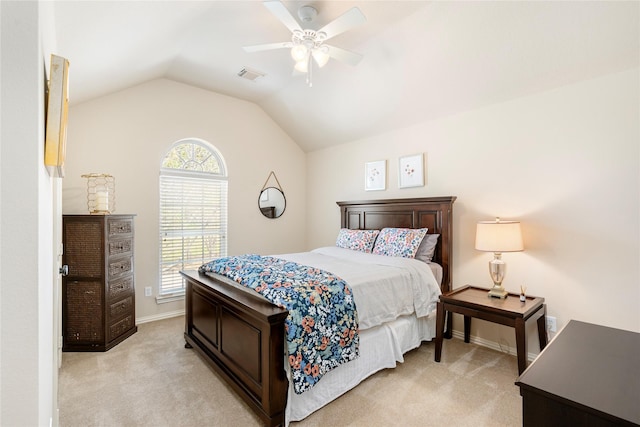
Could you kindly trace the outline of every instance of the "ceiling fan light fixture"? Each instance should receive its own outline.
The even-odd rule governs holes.
[[[329,59],[333,58],[351,65],[356,65],[363,56],[334,46],[324,45],[324,42],[344,32],[364,23],[366,19],[358,7],[353,7],[332,21],[317,30],[302,27],[298,21],[281,1],[272,0],[262,2],[269,10],[291,33],[291,42],[271,43],[243,47],[248,52],[256,52],[265,50],[285,48],[290,49],[290,53],[295,62],[295,70],[302,73],[306,74],[307,83],[311,87],[312,83],[313,61],[321,68],[328,63]],[[319,11],[312,6],[304,5],[298,9],[298,16],[301,22],[309,23],[314,21]]]
[[[321,47],[312,51],[312,55],[314,59],[320,68],[324,67],[328,62],[330,58],[329,51],[328,53],[328,49],[325,45]]]
[[[309,62],[307,58],[304,59],[296,62],[295,67],[294,65],[295,70],[296,70],[302,73],[307,73],[309,70]]]
[[[298,44],[293,46],[291,50],[291,55],[293,59],[297,62],[304,60],[307,56],[308,55],[308,51],[307,47],[303,44]]]

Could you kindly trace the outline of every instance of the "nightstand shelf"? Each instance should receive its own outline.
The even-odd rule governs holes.
[[[488,289],[471,286],[464,286],[445,295],[441,295],[437,307],[436,336],[435,362],[439,362],[441,358],[445,318],[446,313],[458,313],[464,315],[464,340],[468,343],[470,339],[470,332],[471,318],[476,318],[515,328],[519,375],[527,368],[527,349],[526,326],[529,322],[537,321],[540,350],[544,349],[547,343],[546,328],[546,308],[543,298],[527,296],[525,301],[521,302],[518,294],[509,294],[505,299],[492,298],[488,297]]]

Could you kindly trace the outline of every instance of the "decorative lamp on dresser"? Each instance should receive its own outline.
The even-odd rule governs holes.
[[[63,215],[63,263],[68,267],[68,274],[63,277],[62,305],[63,351],[107,351],[138,331],[135,322],[134,250],[134,215]]]

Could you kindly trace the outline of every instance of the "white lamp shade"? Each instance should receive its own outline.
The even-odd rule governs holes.
[[[478,250],[497,253],[522,251],[524,250],[520,222],[516,221],[503,221],[497,220],[495,221],[482,221],[477,223],[475,248]]]

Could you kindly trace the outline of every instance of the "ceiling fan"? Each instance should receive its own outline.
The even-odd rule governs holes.
[[[284,24],[292,33],[291,41],[247,46],[243,48],[246,52],[255,52],[276,49],[287,48],[291,49],[291,55],[295,62],[294,70],[306,74],[308,86],[312,86],[312,62],[316,63],[320,68],[325,66],[331,57],[353,66],[357,65],[362,58],[362,55],[331,45],[325,44],[326,41],[365,22],[366,18],[358,7],[354,7],[323,27],[318,30],[303,29],[286,7],[279,1],[265,1],[264,4],[270,12]],[[314,7],[307,5],[299,7],[298,16],[303,23],[309,23],[313,21],[318,13]]]

